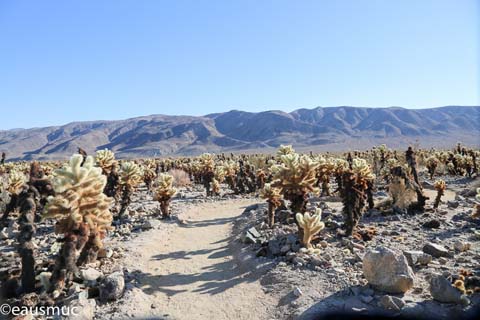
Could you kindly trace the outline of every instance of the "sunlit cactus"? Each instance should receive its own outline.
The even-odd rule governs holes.
[[[156,177],[156,175],[155,171],[152,167],[148,166],[144,166],[143,169],[143,180],[149,191],[152,188],[152,184],[154,181]]]
[[[12,195],[17,195],[21,192],[22,187],[26,182],[26,178],[24,174],[17,171],[11,171],[8,177],[7,186],[8,184],[7,191]]]
[[[119,183],[121,186],[121,207],[119,213],[119,217],[122,217],[131,202],[131,198],[132,194],[136,189],[138,185],[142,183],[143,179],[143,173],[140,166],[133,162],[123,162],[119,174],[120,178]]]
[[[95,160],[97,164],[102,170],[104,174],[108,176],[112,170],[117,164],[118,163],[113,152],[107,149],[102,149],[104,150],[99,150],[97,151],[95,156]]]
[[[107,181],[100,168],[94,166],[94,159],[90,155],[85,158],[79,154],[72,156],[68,164],[61,169],[55,170],[53,184],[55,195],[48,198],[48,202],[44,212],[44,218],[53,218],[57,220],[55,231],[64,235],[65,240],[56,263],[55,269],[52,275],[52,282],[56,288],[61,288],[73,275],[78,273],[77,265],[95,261],[99,250],[103,247],[102,240],[106,235],[107,231],[111,229],[112,216],[109,208],[112,201],[102,192]]]
[[[281,160],[282,156],[286,155],[295,154],[295,151],[291,145],[280,145],[276,153],[276,156],[277,160]]]
[[[437,192],[437,194],[434,203],[434,208],[438,208],[439,204],[440,204],[441,198],[444,194],[444,192],[446,189],[446,184],[444,180],[438,180],[434,182],[434,187]]]
[[[163,217],[166,218],[170,217],[170,208],[169,208],[172,197],[177,193],[177,189],[173,187],[174,177],[168,174],[161,173],[158,177],[155,183],[154,193],[153,200],[160,202],[160,209]]]
[[[281,156],[281,163],[272,167],[272,171],[274,180],[274,186],[281,189],[284,198],[291,202],[291,210],[294,212],[298,212],[302,213],[306,211],[306,206],[309,193],[318,193],[319,189],[315,187],[316,181],[316,171],[318,164],[309,157],[305,155],[300,156],[299,154],[294,153]]]
[[[278,188],[273,187],[270,183],[265,183],[264,188],[260,190],[260,196],[266,200],[268,204],[268,224],[270,228],[272,228],[275,222],[275,211],[281,204],[281,190]]]
[[[306,212],[304,214],[300,213],[296,213],[296,219],[298,223],[299,227],[303,229],[303,237],[301,240],[303,245],[308,249],[314,248],[311,243],[313,237],[325,227],[324,223],[321,220],[321,209],[316,209],[315,213],[311,215],[310,213]]]
[[[237,162],[232,160],[228,160],[223,163],[224,170],[225,176],[225,181],[229,188],[234,191],[236,188],[236,176],[239,169],[238,163]]]

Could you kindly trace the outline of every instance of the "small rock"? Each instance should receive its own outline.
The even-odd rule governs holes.
[[[423,248],[423,252],[424,252],[433,256],[434,257],[438,258],[441,257],[450,257],[452,256],[448,250],[444,247],[433,243],[427,243]]]
[[[115,272],[106,277],[101,283],[99,290],[100,290],[100,299],[103,301],[111,301],[119,299],[123,294],[125,287],[125,282],[123,273],[119,272]]]
[[[286,244],[287,245],[282,246],[280,250],[281,253],[284,254],[285,254],[291,250],[291,249],[290,245]]]
[[[404,251],[403,253],[407,260],[410,266],[414,267],[417,263],[421,265],[428,265],[432,260],[432,256],[428,254],[421,251]]]
[[[468,251],[471,247],[471,243],[467,242],[464,242],[459,240],[454,243],[454,249],[457,251],[461,252]]]
[[[276,256],[280,254],[281,252],[281,245],[279,240],[270,240],[268,243],[268,250],[271,255]]]
[[[88,269],[81,270],[81,278],[86,281],[94,281],[103,276],[103,274],[95,269],[91,268],[86,268]]]
[[[382,307],[386,309],[397,311],[399,311],[405,306],[405,302],[400,298],[387,295],[385,295],[380,299],[379,304]]]
[[[149,229],[153,229],[158,227],[161,223],[160,221],[156,220],[146,220],[142,226],[142,229],[146,229],[145,230]]]
[[[452,200],[448,201],[447,200],[447,204],[449,208],[455,208],[459,207],[459,201],[453,200],[455,201],[450,201]]]
[[[303,295],[303,293],[300,288],[296,287],[293,292],[293,294],[294,296],[299,297]]]
[[[449,280],[442,275],[434,275],[430,280],[430,292],[434,300],[445,303],[453,303],[467,305],[469,304],[469,300],[457,289],[451,284]]]
[[[367,304],[373,301],[374,299],[374,297],[370,296],[360,295],[360,299],[362,302]]]
[[[425,228],[439,228],[440,226],[440,221],[436,219],[434,219],[429,221],[428,221],[423,224],[422,226]]]
[[[251,234],[254,238],[258,238],[262,236],[261,235],[255,227],[250,227],[252,228],[248,229],[247,233]]]
[[[378,248],[368,250],[363,259],[363,273],[368,282],[383,291],[393,293],[404,293],[413,287],[414,279],[414,274],[407,260],[403,254],[394,251],[385,247],[378,247]]]

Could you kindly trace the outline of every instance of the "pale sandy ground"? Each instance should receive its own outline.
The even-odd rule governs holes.
[[[258,280],[260,276],[241,269],[232,255],[232,247],[229,243],[234,219],[242,214],[245,207],[259,201],[251,200],[228,200],[228,201],[204,203],[191,207],[178,217],[189,222],[184,225],[170,225],[168,230],[155,230],[144,233],[126,245],[125,266],[130,270],[138,270],[137,287],[127,293],[122,302],[115,312],[117,316],[137,318],[200,319],[269,319],[273,313],[271,309],[277,304],[272,297],[265,294]]]

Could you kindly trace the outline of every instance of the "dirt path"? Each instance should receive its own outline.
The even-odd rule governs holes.
[[[178,217],[189,222],[185,225],[172,225],[169,231],[155,230],[143,234],[128,244],[127,250],[126,267],[132,270],[139,270],[137,287],[120,307],[128,316],[145,318],[162,317],[173,319],[268,319],[269,309],[275,305],[263,291],[258,281],[259,275],[252,274],[240,268],[232,255],[234,250],[230,244],[230,237],[234,219],[240,215],[246,206],[255,203],[251,200],[231,200],[220,202],[203,204],[192,207]]]

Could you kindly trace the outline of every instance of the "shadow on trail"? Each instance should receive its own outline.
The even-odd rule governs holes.
[[[178,260],[179,264],[188,264],[191,259],[202,256],[207,260],[211,259],[215,260],[213,264],[206,265],[194,273],[183,273],[177,272],[164,275],[157,275],[140,272],[136,274],[139,281],[138,287],[143,290],[146,294],[153,294],[160,291],[170,297],[185,292],[193,292],[203,294],[215,295],[226,291],[242,283],[248,283],[257,281],[262,276],[258,273],[252,273],[251,270],[242,270],[235,261],[231,244],[235,236],[230,236],[210,243],[214,248],[203,249],[188,251],[183,250],[169,253],[152,256],[152,260]],[[198,228],[224,224],[231,224],[237,217],[225,218],[195,221],[180,227],[187,228]],[[183,286],[187,286],[186,290]]]

